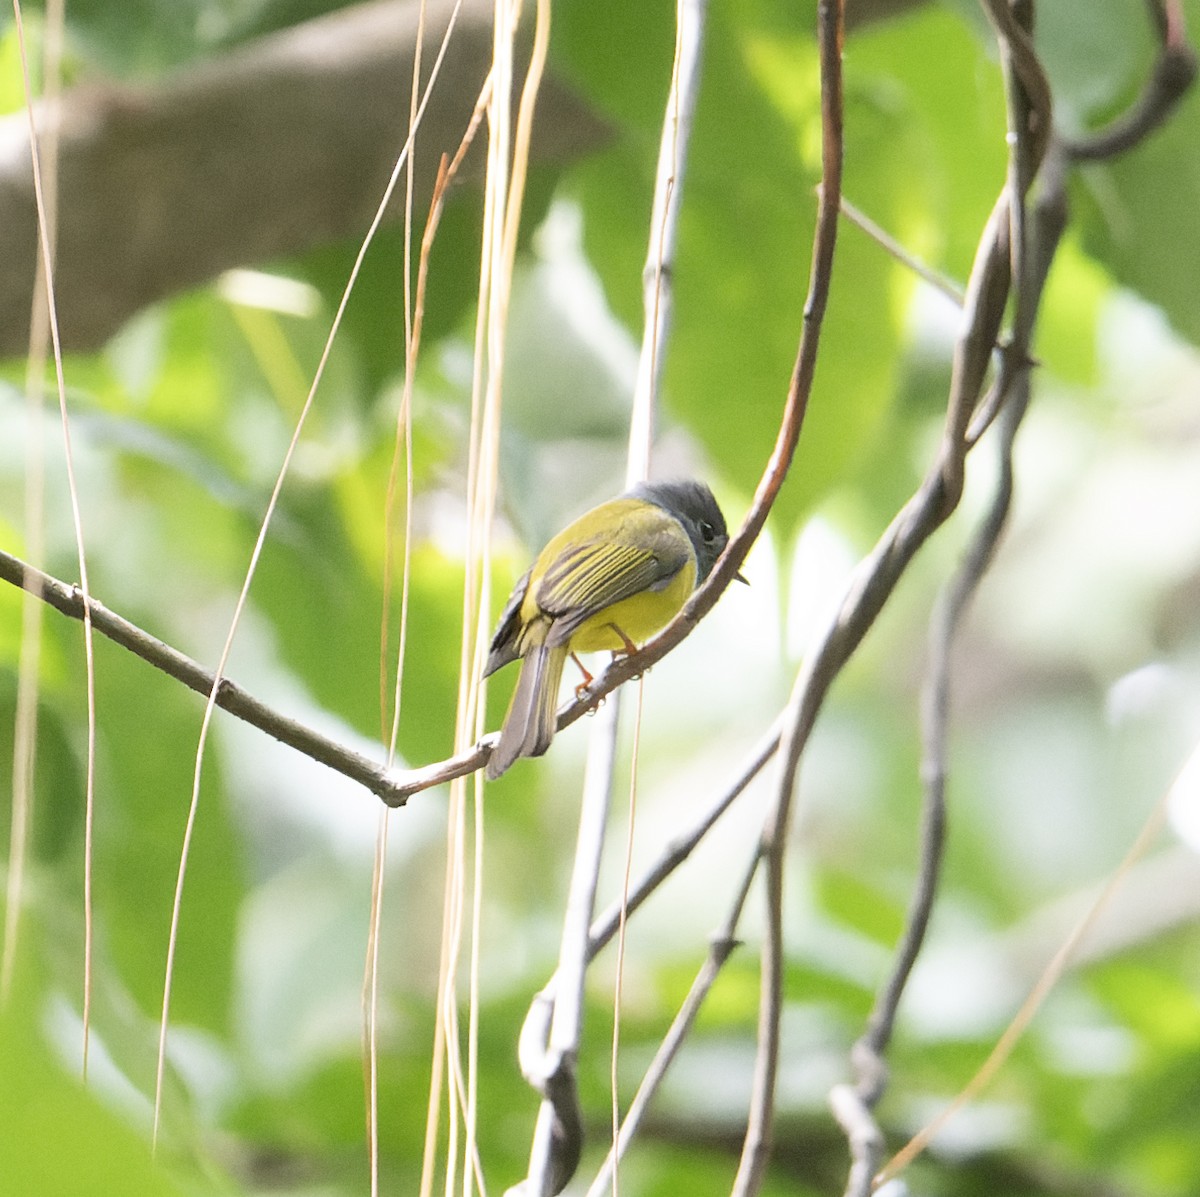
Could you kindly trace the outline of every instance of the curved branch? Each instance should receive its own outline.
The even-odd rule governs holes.
[[[113,612],[93,598],[86,601],[78,587],[67,584],[0,550],[0,578],[31,593],[63,614],[82,621],[86,608],[95,630],[206,698],[212,691],[215,675],[202,665]],[[407,796],[397,794],[394,771],[291,719],[246,692],[227,678],[221,679],[215,705],[318,762],[363,785],[390,805],[402,805]]]
[[[1127,111],[1115,119],[1105,128],[1079,138],[1063,140],[1067,156],[1075,162],[1100,161],[1115,157],[1137,146],[1169,117],[1195,81],[1198,69],[1196,52],[1186,41],[1183,9],[1177,0],[1149,0],[1149,7],[1160,41],[1159,52],[1152,70],[1140,94]]]
[[[708,576],[669,625],[635,653],[620,656],[578,697],[560,710],[556,729],[561,731],[598,706],[602,699],[622,684],[644,673],[687,637],[713,607],[736,576],[754,542],[762,532],[795,453],[813,385],[821,327],[828,299],[839,211],[841,126],[839,109],[836,119],[823,108],[826,165],[818,199],[818,215],[810,273],[810,284],[798,354],[788,388],[776,442],[743,523]],[[471,772],[486,764],[497,736],[493,732],[464,753],[409,771],[398,778],[396,793],[405,799],[414,793]],[[822,61],[841,54],[841,26],[839,20],[835,47],[822,51]],[[835,6],[834,0],[822,0],[819,14]],[[836,150],[839,161],[836,177],[829,157]]]
[[[978,409],[966,443],[973,445],[993,414],[1002,410],[999,472],[991,509],[975,535],[964,564],[947,589],[932,622],[930,664],[923,704],[925,750],[922,771],[925,790],[918,880],[892,971],[879,993],[865,1032],[852,1051],[857,1083],[835,1087],[830,1099],[851,1146],[852,1163],[846,1190],[847,1197],[868,1197],[878,1182],[885,1141],[872,1112],[883,1093],[888,1078],[884,1059],[901,997],[924,939],[937,890],[945,828],[946,738],[949,715],[949,660],[963,613],[991,561],[1008,516],[1013,493],[1013,442],[1030,400],[1029,348],[1048,273],[1067,223],[1067,163],[1116,153],[1134,143],[1123,140],[1137,130],[1136,141],[1146,136],[1163,120],[1179,97],[1159,88],[1156,80],[1175,71],[1191,53],[1176,40],[1182,37],[1181,23],[1164,18],[1159,22],[1162,50],[1146,92],[1126,115],[1085,144],[1064,142],[1048,125],[1051,102],[1025,30],[1016,31],[1008,5],[986,0],[1004,50],[1013,144],[1007,188],[1014,295],[1013,335],[988,399]],[[1027,226],[1023,197],[1040,165],[1040,187]],[[907,1163],[924,1145],[920,1135],[901,1153]],[[889,1176],[901,1170],[901,1156],[886,1169]]]
[[[590,739],[581,808],[579,837],[561,943],[559,964],[553,983],[553,1014],[540,1073],[532,1079],[543,1095],[528,1174],[521,1191],[531,1194],[559,1193],[577,1170],[583,1144],[575,1065],[582,1039],[585,972],[592,955],[589,934],[610,805],[616,753],[619,705],[615,700],[596,722]],[[649,471],[658,385],[669,331],[673,297],[670,283],[695,106],[699,90],[707,11],[706,0],[679,0],[676,12],[676,49],[661,134],[646,266],[643,275],[644,327],[630,423],[627,474],[629,484],[645,478]],[[619,977],[614,1036],[619,1026]],[[619,916],[622,926],[626,911],[622,904]]]
[[[615,1170],[642,1122],[651,1101],[663,1082],[671,1065],[678,1054],[723,966],[738,946],[737,929],[754,878],[761,860],[761,854],[756,850],[736,890],[733,904],[723,923],[710,938],[709,952],[644,1075],[620,1128],[619,1134],[587,1192],[587,1197],[598,1197],[611,1188]]]
[[[819,0],[817,13],[822,125],[822,178],[809,288],[799,349],[784,419],[770,467],[743,528],[729,546],[704,591],[730,579],[762,525],[756,519],[764,520],[791,460],[813,382],[822,322],[830,290],[840,208],[844,150],[843,129],[844,112],[842,49],[844,30],[844,0]],[[735,1197],[751,1197],[760,1190],[766,1171],[772,1140],[782,1001],[783,965],[782,920],[784,858],[790,817],[794,778],[804,734],[795,720],[786,728],[781,745],[785,757],[777,796],[764,825],[761,851],[766,874],[768,924],[762,964],[758,1041],[750,1109],[742,1153],[732,1191]],[[685,612],[705,610],[703,590]]]

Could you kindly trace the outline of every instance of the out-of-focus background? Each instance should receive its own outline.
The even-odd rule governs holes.
[[[1044,301],[1032,408],[1018,439],[1015,515],[954,655],[947,867],[927,944],[900,1012],[881,1124],[896,1147],[962,1087],[1172,784],[1170,826],[1136,867],[999,1077],[908,1175],[920,1193],[1193,1195],[1200,1190],[1200,757],[1200,705],[1200,98],[1194,96],[1138,150],[1071,176],[1072,219]],[[406,133],[408,77],[371,29],[407,27],[413,6],[383,3],[324,17],[321,0],[68,0],[59,204],[67,398],[92,592],[110,607],[206,664],[216,662],[267,499],[372,207]],[[365,1194],[361,992],[379,804],[369,793],[218,713],[182,909],[161,1152],[150,1161],[148,1131],[167,933],[203,702],[98,637],[93,1041],[89,1088],[79,1086],[85,695],[80,625],[43,614],[35,796],[13,988],[0,1015],[0,1176],[13,1194]],[[917,484],[938,440],[958,309],[853,226],[843,225],[815,391],[794,467],[767,533],[712,616],[645,680],[633,870],[651,859],[734,772],[785,702],[801,659],[855,566]],[[510,317],[492,606],[564,520],[621,488],[655,159],[675,31],[671,5],[557,3]],[[800,325],[821,150],[812,4],[712,3],[686,187],[655,472],[707,477],[736,526],[773,444]],[[788,874],[783,1077],[771,1194],[840,1193],[847,1148],[826,1107],[890,961],[915,877],[920,796],[918,703],[931,605],[990,499],[996,455],[986,439],[971,457],[964,507],[920,556],[831,694],[802,772]],[[393,221],[368,254],[269,537],[228,672],[282,711],[378,754],[386,491],[404,366],[403,236]],[[846,195],[922,260],[961,282],[1005,173],[1005,113],[1000,71],[984,22],[966,2],[854,7],[846,49]],[[399,744],[412,766],[450,752],[460,660],[468,429],[481,211],[477,178],[454,188],[430,267],[424,339],[413,394],[413,568]],[[530,998],[552,973],[575,833],[587,720],[488,790],[480,966],[479,1155],[495,1193],[522,1176],[537,1104],[515,1065],[515,1041]],[[381,1191],[418,1191],[442,924],[446,794],[435,788],[392,816],[381,948]],[[21,66],[12,18],[0,21],[0,207],[14,247],[0,264],[0,546],[72,581],[77,571],[55,400],[38,424],[27,407],[24,348],[32,258]],[[621,1175],[630,1195],[727,1192],[741,1145],[754,1051],[762,900],[756,889],[734,953]],[[625,1100],[688,987],[748,861],[775,774],[769,769],[629,928],[621,1033]],[[1141,0],[1041,4],[1037,40],[1066,132],[1098,128],[1133,101],[1153,61],[1156,43]],[[606,1139],[612,954],[592,969],[581,1081],[591,1160]],[[10,791],[22,601],[10,585],[0,596],[0,794]],[[446,68],[463,95],[415,152],[419,176],[454,148],[482,76],[467,53]],[[45,547],[29,545],[26,482],[40,445],[45,461]],[[619,800],[601,900],[619,892],[626,809]],[[47,15],[24,4],[27,49],[38,79]],[[489,727],[500,719],[512,679],[492,681]],[[477,4],[462,16],[464,43],[484,29]],[[621,728],[628,763],[632,688]]]

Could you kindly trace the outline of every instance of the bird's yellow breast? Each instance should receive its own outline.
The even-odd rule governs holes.
[[[624,637],[638,645],[648,640],[669,623],[682,607],[694,589],[696,574],[695,561],[688,561],[662,590],[646,590],[602,609],[584,621],[570,638],[569,647],[573,652],[614,651],[625,648],[625,640],[614,628],[619,628]]]

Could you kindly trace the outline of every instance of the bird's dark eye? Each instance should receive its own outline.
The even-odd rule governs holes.
[[[703,540],[707,543],[712,543],[716,537],[716,533],[713,525],[706,521],[700,521],[699,526],[699,530]]]

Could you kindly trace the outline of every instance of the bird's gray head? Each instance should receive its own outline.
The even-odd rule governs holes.
[[[628,492],[631,496],[641,498],[658,506],[679,520],[686,531],[695,551],[697,562],[697,586],[706,578],[729,541],[725,519],[710,489],[700,481],[682,480],[678,481],[640,483]]]

